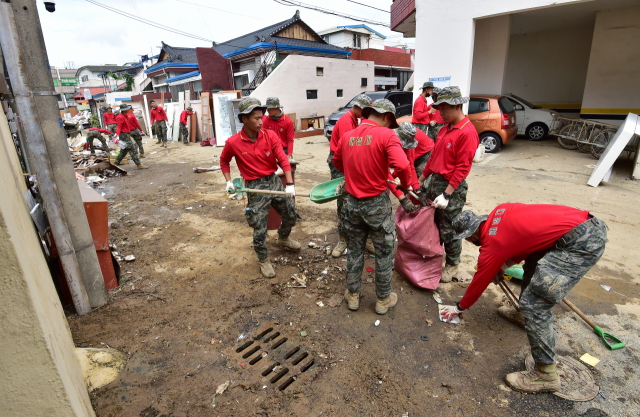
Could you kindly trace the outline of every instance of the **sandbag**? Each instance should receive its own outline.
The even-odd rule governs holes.
[[[406,213],[402,207],[398,206],[395,216],[398,244],[395,256],[394,267],[399,274],[416,286],[427,289],[436,289],[441,279],[444,250],[440,243],[439,232],[434,220],[435,207],[423,207],[412,213]]]

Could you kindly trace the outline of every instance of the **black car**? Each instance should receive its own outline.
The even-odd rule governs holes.
[[[413,93],[409,91],[395,90],[391,90],[389,91],[370,91],[361,93],[370,97],[373,101],[384,98],[389,100],[396,106],[396,118],[412,114],[412,109]],[[332,131],[339,118],[351,108],[355,99],[355,96],[346,106],[341,108],[327,117],[325,119],[324,133],[328,140],[330,140]]]

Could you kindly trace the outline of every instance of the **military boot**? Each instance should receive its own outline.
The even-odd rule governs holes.
[[[550,392],[557,391],[561,386],[560,380],[556,368],[556,364],[542,365],[544,364],[536,364],[535,369],[531,371],[526,371],[511,373],[506,376],[506,382],[508,386],[514,390],[527,393]]]
[[[459,265],[452,265],[446,264],[442,272],[442,275],[440,281],[442,283],[447,283],[451,282],[453,278],[457,274],[459,269]]]
[[[375,312],[382,315],[387,313],[388,309],[394,307],[397,303],[397,294],[392,292],[388,297],[384,298],[377,298],[377,300],[375,308]]]
[[[366,242],[366,246],[365,247],[366,251],[370,252],[371,254],[375,254],[375,249],[371,239],[369,237]]]
[[[517,311],[512,305],[508,305],[498,307],[498,312],[500,316],[518,326],[525,329],[524,318],[521,312]]]
[[[340,256],[344,251],[347,247],[347,245],[343,235],[339,235],[339,240],[337,246],[333,249],[332,253],[332,257],[336,258]]]
[[[157,140],[156,145],[161,145],[162,143],[161,139],[158,139],[158,142]]]
[[[149,167],[144,165],[141,163],[136,165],[137,167],[137,169],[148,169]]]
[[[359,306],[359,293],[354,293],[350,292],[347,288],[347,290],[345,290],[345,298],[348,304],[348,308],[351,310],[358,310]]]
[[[275,277],[275,272],[268,258],[264,258],[259,260],[261,273],[266,278],[271,278]]]
[[[139,156],[139,158],[145,158],[146,157],[144,153],[140,153]]]
[[[167,142],[163,142],[163,145],[161,145],[165,148],[167,148]]]
[[[278,238],[276,242],[278,246],[282,247],[288,250],[295,251],[299,251],[301,247],[301,244],[297,241],[293,240],[289,238],[283,238],[279,235]]]

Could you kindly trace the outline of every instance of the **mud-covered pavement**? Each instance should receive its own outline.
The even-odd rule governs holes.
[[[133,254],[137,261],[122,264],[121,286],[111,292],[111,303],[83,317],[68,316],[75,343],[86,346],[115,348],[131,355],[125,372],[111,384],[90,394],[98,416],[428,416],[639,416],[640,316],[639,183],[627,180],[630,164],[621,160],[609,184],[594,189],[586,185],[594,160],[588,155],[562,149],[552,140],[535,143],[519,139],[472,169],[469,179],[468,207],[483,213],[504,202],[563,204],[588,209],[609,225],[609,243],[601,262],[568,294],[570,299],[605,330],[625,340],[627,348],[609,352],[591,329],[565,306],[555,306],[557,352],[577,359],[587,352],[602,360],[592,371],[605,395],[585,403],[573,403],[549,394],[527,395],[511,391],[504,385],[504,374],[521,369],[529,347],[524,331],[501,319],[496,312],[504,297],[492,284],[459,325],[439,323],[432,292],[415,288],[394,272],[393,287],[398,294],[399,304],[383,317],[374,313],[373,273],[364,272],[360,311],[350,312],[344,303],[330,308],[328,300],[344,293],[346,258],[333,259],[325,250],[335,244],[335,202],[319,206],[301,197],[296,200],[300,219],[291,236],[304,246],[300,253],[285,252],[275,246],[275,232],[270,232],[268,246],[278,276],[271,280],[262,278],[252,246],[252,231],[245,221],[243,201],[227,200],[221,172],[193,174],[192,167],[219,165],[220,148],[171,144],[164,150],[147,139],[148,170],[138,171],[129,164],[130,176],[109,180],[104,191],[109,202],[110,239],[122,256]],[[295,185],[299,193],[330,177],[325,161],[329,143],[321,136],[296,140],[294,156],[299,162]],[[270,344],[286,338],[294,354],[266,377],[252,370],[275,361],[268,354],[253,365],[234,352],[266,325],[280,333]],[[286,374],[272,384],[273,377],[289,365],[307,352],[298,365],[313,364],[281,390]],[[460,299],[468,283],[443,284],[437,289],[446,305]],[[472,274],[478,250],[464,242],[463,268]],[[307,276],[307,288],[291,288],[291,275]],[[218,385],[230,381],[225,393],[215,395]],[[365,267],[374,267],[372,256]]]

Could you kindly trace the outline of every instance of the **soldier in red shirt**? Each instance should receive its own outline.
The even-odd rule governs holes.
[[[283,112],[283,110],[277,97],[268,97],[266,102],[267,114],[264,115],[262,128],[265,130],[271,130],[280,138],[282,145],[284,151],[290,161],[292,160],[295,130],[293,123]]]
[[[459,271],[460,257],[462,249],[462,242],[455,238],[456,234],[452,225],[453,220],[462,210],[465,204],[468,187],[465,179],[470,171],[474,156],[479,143],[479,137],[474,127],[462,111],[462,104],[468,102],[468,97],[462,97],[458,86],[450,86],[442,89],[434,105],[440,112],[444,120],[449,123],[440,130],[431,156],[419,180],[421,184],[427,179],[423,186],[427,199],[432,200],[436,209],[435,221],[439,229],[441,242],[443,242],[446,256],[446,264],[442,273],[441,282],[450,282]]]
[[[362,110],[362,114],[365,119],[359,127],[344,134],[334,155],[333,163],[345,176],[345,184],[348,195],[344,209],[344,228],[348,251],[347,258],[347,289],[345,293],[349,309],[356,311],[359,307],[359,294],[361,287],[366,241],[370,235],[375,249],[375,281],[377,300],[375,311],[379,314],[384,314],[397,303],[397,295],[391,291],[391,274],[393,266],[393,253],[396,235],[392,204],[386,191],[390,165],[394,167],[402,185],[408,188],[410,184],[410,164],[395,133],[388,128],[398,128],[395,116],[395,107],[389,100],[380,99]]]
[[[514,390],[530,393],[557,391],[560,386],[556,365],[555,342],[551,309],[562,300],[577,283],[598,261],[604,253],[607,236],[607,225],[584,210],[558,205],[507,203],[498,206],[488,215],[478,216],[470,211],[464,211],[453,222],[457,239],[465,239],[480,247],[477,271],[463,297],[455,306],[446,306],[441,315],[448,321],[473,305],[491,282],[497,282],[511,265],[524,261],[524,272],[519,303],[531,349],[531,353],[536,365],[532,372],[517,372],[506,375],[506,383]]]
[[[430,158],[432,151],[434,147],[434,141],[426,134],[422,130],[416,129],[415,139],[417,142],[417,146],[415,149],[415,158],[414,165],[416,172],[418,176],[423,172]]]
[[[105,152],[110,152],[110,148],[102,135],[103,134],[111,135],[111,132],[108,130],[91,127],[93,128],[88,129],[89,131],[86,138],[91,152],[93,154],[95,153],[94,146],[94,139],[98,139],[101,143]]]
[[[132,108],[131,108],[125,112],[131,130],[130,135],[134,140],[139,152],[139,158],[145,158],[143,145],[142,142],[142,136],[143,134],[142,129],[134,113]]]
[[[413,202],[427,206],[427,202],[422,189],[419,184],[414,164],[415,160],[415,151],[419,142],[415,139],[417,132],[424,134],[423,132],[418,130],[409,122],[402,122],[395,131],[401,143],[402,147],[409,162],[411,171],[410,178],[410,182],[415,194],[419,197],[419,201],[412,202],[406,195],[393,184],[388,185],[389,189],[399,201],[404,210],[408,213],[415,211],[419,208]],[[397,180],[398,176],[395,171],[389,174],[389,180]]]
[[[120,165],[124,157],[130,152],[131,157],[138,169],[147,169],[148,167],[143,165],[138,158],[138,153],[136,145],[130,136],[131,129],[129,119],[128,121],[127,112],[132,107],[126,104],[120,105],[120,114],[116,116],[117,128],[116,133],[119,140],[118,144],[120,149],[116,158],[115,163],[116,165]]]
[[[117,124],[116,121],[116,116],[113,112],[111,106],[108,106],[103,116],[104,123],[106,127],[107,131],[108,129],[114,136],[116,133]]]
[[[289,160],[283,150],[280,139],[271,131],[261,129],[265,109],[257,98],[245,97],[239,103],[239,119],[244,125],[242,130],[228,139],[225,144],[220,159],[221,170],[227,182],[226,191],[231,193],[235,188],[231,179],[229,162],[234,158],[247,188],[264,190],[285,191],[289,195],[247,193],[248,202],[245,214],[248,224],[254,229],[253,244],[260,263],[261,273],[267,278],[275,278],[275,272],[268,258],[268,251],[266,246],[268,214],[271,206],[283,218],[278,233],[277,245],[289,250],[299,251],[301,246],[299,242],[288,238],[296,221],[296,217],[294,201],[295,191]],[[279,165],[282,167],[286,181],[286,189],[280,179],[275,173]]]
[[[372,104],[371,98],[365,94],[361,94],[354,99],[352,103],[351,109],[341,116],[333,129],[330,142],[330,152],[327,161],[329,166],[332,179],[344,177],[344,174],[334,166],[333,161],[334,155],[342,136],[346,133],[358,127],[358,119],[362,119],[362,109]],[[344,220],[343,209],[345,198],[340,198],[337,200],[338,230],[339,235],[338,242],[332,252],[332,256],[336,258],[342,255],[347,246],[344,236]]]
[[[189,137],[188,130],[186,126],[187,122],[189,116],[193,115],[193,111],[191,107],[187,107],[186,109],[181,112],[179,125],[180,133],[184,145],[189,145]],[[180,137],[178,139],[180,142]]]
[[[415,100],[413,108],[413,115],[412,122],[414,126],[418,129],[423,131],[424,133],[428,133],[430,118],[429,113],[427,109],[427,98],[432,94],[434,86],[432,82],[425,82],[421,88],[421,93],[419,97]]]
[[[158,140],[157,144],[161,144],[165,149],[167,146],[167,124],[168,118],[165,111],[161,106],[157,106],[155,101],[151,100],[150,103],[151,108],[150,113],[150,117],[152,126]]]
[[[427,108],[429,116],[429,124],[428,135],[431,139],[435,141],[437,137],[438,132],[445,123],[441,116],[439,111],[434,107],[432,102]],[[431,96],[434,103],[436,102],[440,89],[434,86]]]

